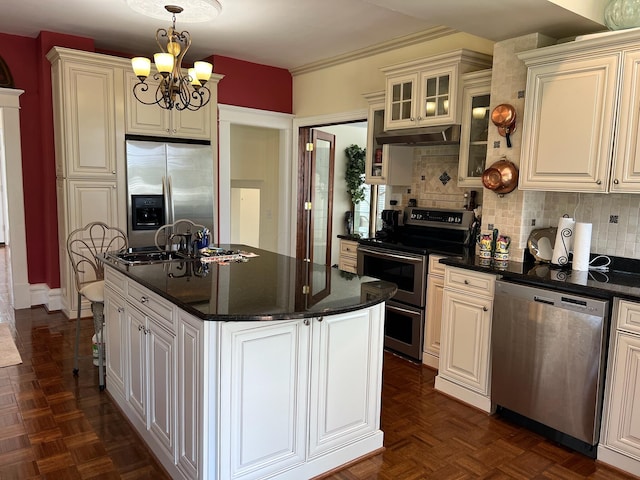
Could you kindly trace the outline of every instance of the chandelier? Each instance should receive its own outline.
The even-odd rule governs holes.
[[[151,63],[149,59],[144,57],[136,57],[131,60],[134,73],[140,81],[133,86],[133,94],[138,101],[146,105],[157,105],[164,109],[189,110],[195,111],[206,105],[210,99],[210,91],[205,85],[210,78],[213,67],[211,63],[200,61],[194,62],[193,68],[189,68],[187,75],[183,74],[181,67],[182,61],[191,44],[191,37],[188,31],[179,32],[175,29],[176,15],[184,10],[181,6],[168,5],[164,7],[172,16],[172,25],[169,29],[159,28],[156,32],[156,41],[162,52],[154,54],[154,62],[157,72],[153,74],[153,79],[159,82],[153,97],[147,93],[150,87],[146,80],[151,70]]]

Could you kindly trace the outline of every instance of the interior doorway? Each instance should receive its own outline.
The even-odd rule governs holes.
[[[260,201],[261,193],[261,188],[239,188],[232,185],[231,194],[232,219],[231,228],[231,242],[256,247],[260,247],[260,215],[261,205]]]

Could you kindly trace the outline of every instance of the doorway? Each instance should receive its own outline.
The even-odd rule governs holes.
[[[240,244],[256,247],[260,247],[260,233],[261,187],[239,187],[235,186],[232,180],[231,197],[231,212],[232,216],[231,229],[231,243]]]

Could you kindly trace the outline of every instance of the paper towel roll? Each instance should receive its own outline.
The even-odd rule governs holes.
[[[560,217],[558,224],[557,233],[555,241],[553,255],[551,261],[553,264],[560,265],[567,265],[569,260],[569,252],[571,251],[573,239],[575,223],[574,218]]]
[[[583,271],[588,271],[589,267],[590,249],[591,245],[592,227],[592,223],[583,223],[579,222],[575,224],[574,235],[573,249],[572,270]]]

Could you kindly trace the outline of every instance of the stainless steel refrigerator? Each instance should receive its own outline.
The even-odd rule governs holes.
[[[155,233],[159,227],[179,219],[189,219],[208,228],[213,233],[214,210],[213,199],[213,155],[211,146],[193,143],[180,143],[158,142],[150,140],[126,140],[128,231],[129,243],[131,247],[153,246]]]

